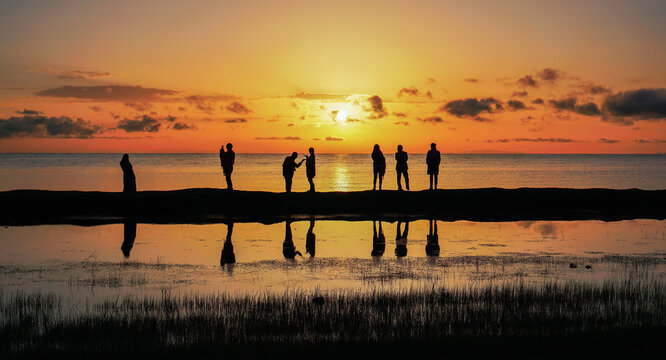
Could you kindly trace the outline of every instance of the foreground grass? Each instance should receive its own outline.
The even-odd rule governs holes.
[[[280,295],[215,296],[175,295],[165,290],[161,296],[140,298],[131,297],[95,304],[82,304],[74,308],[65,307],[59,297],[46,294],[0,294],[0,344],[4,355],[89,353],[158,352],[173,355],[179,352],[263,354],[276,349],[295,351],[328,348],[327,355],[355,346],[378,346],[394,355],[413,346],[410,354],[438,344],[447,346],[428,349],[435,351],[479,351],[478,342],[495,348],[519,346],[537,351],[546,343],[561,350],[560,343],[580,347],[599,346],[601,351],[617,354],[618,349],[644,355],[665,350],[662,339],[666,332],[666,287],[659,279],[595,284],[568,282],[526,286],[521,282],[507,282],[480,288],[438,289],[420,287],[409,290],[364,292],[350,291],[315,294],[293,291]],[[318,296],[324,297],[321,305],[312,301]]]

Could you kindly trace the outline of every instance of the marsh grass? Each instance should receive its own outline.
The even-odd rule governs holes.
[[[626,331],[637,336],[649,330],[649,334],[664,335],[666,326],[666,291],[664,283],[657,278],[631,280],[620,280],[597,283],[549,281],[537,285],[517,280],[491,283],[481,287],[438,288],[423,281],[408,289],[392,289],[328,291],[288,290],[281,294],[215,295],[177,294],[165,289],[159,296],[121,297],[70,307],[65,306],[59,297],[48,294],[0,293],[0,343],[4,353],[13,355],[37,351],[63,353],[70,351],[111,352],[130,348],[148,351],[170,349],[205,349],[216,351],[222,348],[291,345],[297,348],[314,344],[320,346],[458,342],[468,339],[504,339],[565,338],[590,334],[623,334],[621,338],[626,340]],[[323,305],[313,303],[314,297],[324,297]]]

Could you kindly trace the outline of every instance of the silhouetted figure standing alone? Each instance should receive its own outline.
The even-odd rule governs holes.
[[[373,190],[377,190],[376,189],[377,180],[379,180],[379,190],[382,190],[382,184],[386,169],[386,161],[384,156],[378,144],[375,144],[371,155],[373,162]]]
[[[316,240],[316,236],[314,233],[315,220],[310,220],[310,224],[306,237],[306,253],[310,253],[310,257],[315,257]]]
[[[306,174],[310,187],[309,192],[315,192],[315,186],[313,180],[316,175],[315,157],[314,152],[314,148],[310,147],[309,150],[309,156],[306,155]]]
[[[137,192],[136,185],[136,181],[135,176],[132,165],[129,160],[129,154],[124,154],[120,163],[120,166],[123,172],[123,192]]]
[[[371,252],[371,257],[379,257],[383,255],[385,250],[385,243],[386,245],[385,236],[382,227],[381,221],[379,221],[379,233],[377,230],[377,226],[374,220],[373,223],[373,248]]]
[[[287,220],[285,223],[285,238],[283,244],[283,256],[287,259],[294,259],[296,255],[302,256],[301,252],[296,249],[293,240],[291,228],[291,221]]]
[[[395,256],[400,257],[405,257],[407,254],[407,238],[408,234],[409,222],[405,223],[404,231],[401,233],[400,229],[402,221],[397,221],[396,240]]]
[[[131,250],[133,247],[136,237],[136,233],[137,225],[136,221],[130,220],[126,220],[124,223],[124,238],[123,242],[121,246],[121,250],[125,258],[129,258]]]
[[[227,190],[233,190],[233,187],[231,178],[235,161],[235,154],[233,150],[233,146],[230,142],[226,146],[227,150],[225,153],[222,148],[220,151],[221,164],[226,179],[227,185]]]
[[[431,142],[431,149],[427,153],[426,159],[427,169],[427,173],[430,179],[430,190],[433,190],[433,181],[434,183],[434,189],[438,189],[437,188],[438,176],[439,170],[439,166],[441,161],[441,157],[440,152],[436,148],[436,144]]]
[[[236,263],[236,259],[232,242],[232,235],[234,223],[231,222],[227,224],[227,232],[226,237],[221,254],[220,265],[222,266],[226,264],[232,264]]]
[[[283,176],[285,180],[285,188],[287,193],[290,193],[291,191],[293,176],[295,172],[296,168],[300,167],[305,159],[302,160],[298,163],[294,162],[298,155],[297,152],[293,152],[291,155],[286,157],[282,165],[283,169]]]
[[[410,189],[409,184],[407,160],[408,162],[408,154],[403,151],[403,146],[398,144],[397,150],[398,150],[395,154],[396,166],[397,180],[398,190],[402,191],[401,180],[401,174],[405,180],[405,186],[408,191]]]
[[[437,220],[429,220],[429,233],[427,237],[427,241],[425,250],[428,256],[439,256],[440,252],[440,247],[438,242],[437,225]]]

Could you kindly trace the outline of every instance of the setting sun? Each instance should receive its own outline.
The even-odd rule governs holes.
[[[348,116],[348,115],[347,111],[343,110],[341,110],[337,113],[336,118],[336,120],[341,123],[346,123]]]

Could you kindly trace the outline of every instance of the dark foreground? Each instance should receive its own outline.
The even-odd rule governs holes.
[[[331,219],[422,218],[447,220],[494,221],[538,220],[617,220],[641,218],[652,219],[666,219],[666,190],[651,191],[635,189],[619,190],[601,189],[529,188],[513,189],[486,188],[470,189],[402,192],[392,191],[332,192],[324,193],[281,193],[221,190],[217,189],[189,189],[169,191],[143,191],[131,194],[105,192],[20,190],[0,192],[0,225],[11,225],[55,223],[110,223],[128,219],[155,223],[214,222],[227,220],[269,222],[283,221],[286,217],[315,217],[321,219]]]
[[[666,291],[661,280],[639,280],[634,282],[609,282],[602,284],[556,283],[528,286],[518,282],[473,289],[422,289],[387,292],[344,292],[315,294],[293,291],[280,295],[215,296],[173,295],[166,291],[158,298],[114,298],[98,305],[82,304],[74,311],[67,311],[58,297],[51,295],[0,294],[0,349],[2,358],[21,357],[60,358],[85,355],[98,357],[129,356],[133,358],[141,356],[176,358],[185,356],[282,358],[286,355],[292,357],[332,358],[349,357],[396,358],[426,355],[439,357],[488,355],[494,358],[660,358],[666,349]]]

